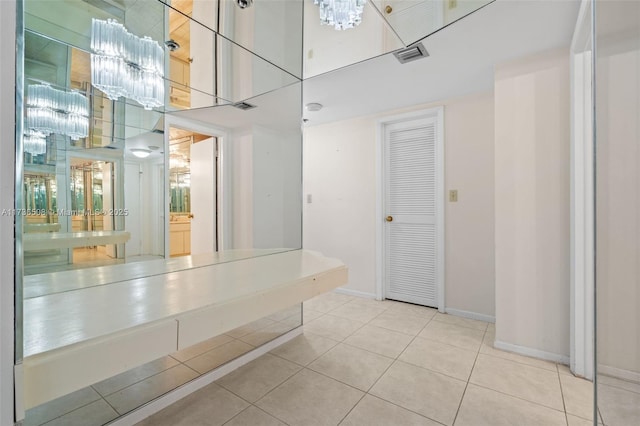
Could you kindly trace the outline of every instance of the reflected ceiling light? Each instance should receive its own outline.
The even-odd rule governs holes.
[[[337,30],[343,30],[353,28],[361,23],[363,10],[367,0],[314,0],[314,4],[318,5],[320,9],[320,19],[322,25],[332,25]]]
[[[159,43],[146,36],[141,38],[129,33],[123,25],[112,19],[106,21],[93,18],[92,22],[91,35],[91,48],[94,53],[91,54],[92,85],[104,92],[109,99],[116,100],[123,96],[134,100],[148,110],[164,105],[164,52]]]
[[[151,153],[152,151],[148,149],[138,148],[132,148],[134,149],[130,149],[130,150],[133,154],[134,155],[139,158],[144,158],[148,157]]]
[[[36,155],[43,154],[46,150],[46,137],[54,133],[68,136],[74,141],[88,136],[89,124],[89,104],[86,96],[76,91],[58,90],[45,83],[28,85],[26,102],[24,144],[25,151]]]
[[[319,103],[309,103],[305,105],[306,110],[311,112],[315,112],[320,111],[323,107],[323,105]]]
[[[23,143],[24,151],[33,155],[40,155],[46,153],[46,137],[40,133],[27,130],[23,137]]]

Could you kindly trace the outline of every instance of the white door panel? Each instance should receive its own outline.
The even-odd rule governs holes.
[[[210,138],[191,145],[190,162],[191,184],[190,188],[191,198],[191,212],[193,216],[191,220],[191,254],[211,253],[216,251],[216,161],[216,142],[214,138]]]
[[[434,307],[438,307],[438,256],[443,255],[437,252],[438,242],[438,204],[443,201],[437,199],[439,181],[436,154],[439,131],[439,121],[436,116],[410,120],[386,125],[384,133],[385,165],[385,186],[384,209],[386,218],[384,254],[385,268],[385,298],[394,299]]]

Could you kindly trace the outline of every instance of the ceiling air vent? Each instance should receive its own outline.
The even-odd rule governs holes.
[[[428,57],[429,55],[422,43],[418,43],[407,48],[394,52],[394,55],[398,60],[402,64]]]
[[[246,102],[239,102],[231,105],[234,107],[243,110],[249,110],[255,108],[256,108],[256,106],[248,103]]]

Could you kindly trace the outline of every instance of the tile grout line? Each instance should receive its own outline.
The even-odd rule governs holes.
[[[604,421],[604,416],[603,418],[602,414],[600,410],[600,408],[598,405],[597,410],[599,417],[598,421],[601,421],[603,426],[607,426],[605,422]]]
[[[561,397],[563,406],[563,410],[565,415],[565,421],[567,426],[569,426],[568,415],[565,402],[564,391],[562,384],[562,380],[561,380],[558,366],[556,365],[556,372],[559,385],[561,393]]]
[[[290,380],[291,380],[305,369],[305,367],[301,368],[301,369],[281,383],[277,386],[270,390],[266,393],[263,396],[253,403],[250,404],[254,405],[258,408],[262,408],[256,404],[265,398],[270,394],[276,390],[285,383]],[[265,409],[262,410],[273,416],[277,418],[277,417]]]
[[[485,353],[480,350],[480,354],[484,356],[491,357],[491,358],[516,364],[520,366],[524,366],[548,372],[549,373],[556,373],[558,372],[553,370],[529,364],[512,359],[508,358],[504,358],[493,354]],[[522,356],[522,355],[517,354],[505,351],[506,353],[511,354]],[[531,359],[537,359],[536,357]],[[547,361],[550,362],[552,361]]]
[[[343,423],[343,422],[346,418],[365,397],[365,396],[369,394],[367,392],[363,392],[362,396],[360,398],[348,411],[338,422],[336,425],[338,426]]]
[[[219,381],[243,367],[250,364],[268,354],[268,352],[258,358],[229,373],[226,375],[221,377],[213,383],[215,383],[222,388],[237,396],[241,398],[250,404],[253,405],[258,401],[268,394],[272,390],[274,390],[281,385],[287,381],[301,371],[304,367],[300,368],[292,374],[276,384],[272,389],[261,396],[255,401],[250,401],[218,382]],[[297,367],[301,366],[291,361],[284,360],[293,364]],[[278,357],[273,355],[271,356]]]
[[[373,319],[369,320],[369,322],[363,323],[363,325],[349,334],[330,349],[321,354],[302,368],[302,369],[268,392],[257,401],[256,402],[260,401],[283,384],[285,382],[291,379],[305,369],[309,371],[320,375],[349,387],[363,393],[362,397],[351,408],[340,421],[338,424],[340,424],[362,400],[367,395],[371,395],[401,408],[407,409],[384,399],[371,394],[369,392],[388,370],[398,359],[415,339],[420,332],[433,320],[434,314],[427,322],[416,335],[414,335],[412,339],[400,354],[394,358],[372,352],[361,348],[357,348],[378,356],[382,356],[393,360],[385,370],[368,389],[367,391],[364,391],[340,380],[329,376],[321,372],[316,371],[308,367],[311,364],[337,346],[342,343],[348,346],[355,347],[344,342],[347,338],[351,336],[366,325],[370,324]],[[434,420],[417,413],[410,410],[406,410],[423,417],[432,420]],[[335,341],[337,340],[323,336],[319,336]],[[385,311],[384,311],[377,315],[382,315]],[[330,313],[328,311],[325,315]],[[310,332],[312,334],[316,333]],[[293,363],[299,365],[301,364]],[[292,362],[292,361],[286,360]]]
[[[392,366],[398,362],[404,362],[399,359],[420,334],[435,317],[434,314],[421,329],[415,334],[411,340],[399,354],[395,357],[393,362],[389,366],[366,392],[365,394],[381,400],[391,404],[395,406],[413,413],[417,415],[440,424],[444,424],[441,422],[436,420],[417,412],[407,408],[399,405],[380,396],[369,393],[373,388]],[[415,367],[421,368],[427,371],[433,371],[419,366]],[[414,364],[406,363],[412,365]],[[441,374],[441,373],[435,372]]]
[[[556,408],[541,404],[537,402],[526,399],[522,397],[506,393],[502,391],[498,390],[476,383],[470,383],[476,386],[494,392],[529,403],[544,408],[555,411],[559,413],[563,413],[565,411]]]
[[[390,401],[380,396],[372,394],[367,392],[366,395],[379,399],[385,402],[401,409],[409,412],[419,416],[423,418],[439,424],[444,426],[448,426],[447,425],[439,421],[432,418],[428,417],[409,408],[404,407],[392,401]]]
[[[612,388],[626,392],[640,395],[640,390],[636,391],[637,390],[632,390],[616,385],[605,383],[598,383],[598,386],[603,386]],[[625,380],[621,379],[617,379],[617,380],[636,385],[638,385],[638,383]],[[573,376],[574,377],[580,378],[581,377]]]
[[[101,394],[96,390],[94,389],[108,405],[118,416],[120,416],[122,415],[106,398],[106,397]],[[93,389],[93,386],[92,387]]]
[[[411,344],[417,336],[417,333],[409,343],[398,356],[395,357],[389,365],[367,390],[363,394],[356,404],[353,405],[353,406],[338,423],[339,426],[359,403],[363,400],[366,395],[375,396],[369,393],[369,392],[379,381],[395,363],[402,354]],[[426,323],[418,333],[418,334],[426,327]],[[373,320],[372,318],[369,322],[365,323],[365,325],[369,324]],[[387,312],[383,310],[378,316],[385,312]],[[384,399],[380,398],[381,400],[385,401]],[[432,320],[430,319],[427,324]],[[355,332],[350,335],[351,337]],[[374,319],[378,317],[376,316]]]
[[[265,410],[259,407],[254,404],[250,405],[252,406],[264,413],[270,416],[283,423],[284,425],[289,426],[291,425],[273,414],[269,413]],[[249,408],[248,406],[247,408]]]
[[[466,381],[465,387],[464,389],[454,417],[452,425],[455,425],[456,422],[467,391],[470,381],[472,375],[479,357],[482,346],[482,342],[484,341],[484,337],[486,336],[488,327],[483,334],[483,337],[479,347],[478,348],[474,362],[468,377]]]
[[[251,404],[244,408],[234,415],[229,419],[222,424],[222,426],[226,425],[230,422],[248,409],[254,405],[252,404]]]
[[[92,385],[88,386],[88,387],[92,389],[100,398],[77,407],[60,415],[47,420],[46,421],[42,423],[38,423],[38,425],[36,426],[43,426],[53,421],[64,417],[78,410],[87,406],[104,398],[101,394],[94,389]],[[119,414],[117,410],[114,411],[118,414]],[[26,420],[26,415],[25,418]]]

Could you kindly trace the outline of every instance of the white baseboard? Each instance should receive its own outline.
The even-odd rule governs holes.
[[[132,426],[158,412],[172,404],[206,386],[244,365],[281,345],[302,334],[303,327],[298,327],[261,346],[191,381],[127,414],[116,419],[107,425],[112,426]]]
[[[333,291],[336,293],[348,295],[358,297],[370,299],[376,299],[376,295],[373,293],[363,292],[346,288],[342,287],[338,288],[337,288]]]
[[[493,316],[486,315],[468,311],[461,310],[450,308],[445,308],[445,312],[452,315],[470,319],[478,320],[491,323],[495,323],[495,317]]]
[[[618,368],[601,364],[598,364],[597,369],[597,373],[631,382],[640,383],[640,372],[637,372]]]
[[[540,350],[517,345],[503,342],[497,340],[493,343],[495,348],[522,355],[554,362],[562,364],[569,365],[569,356],[565,355],[548,352]]]

